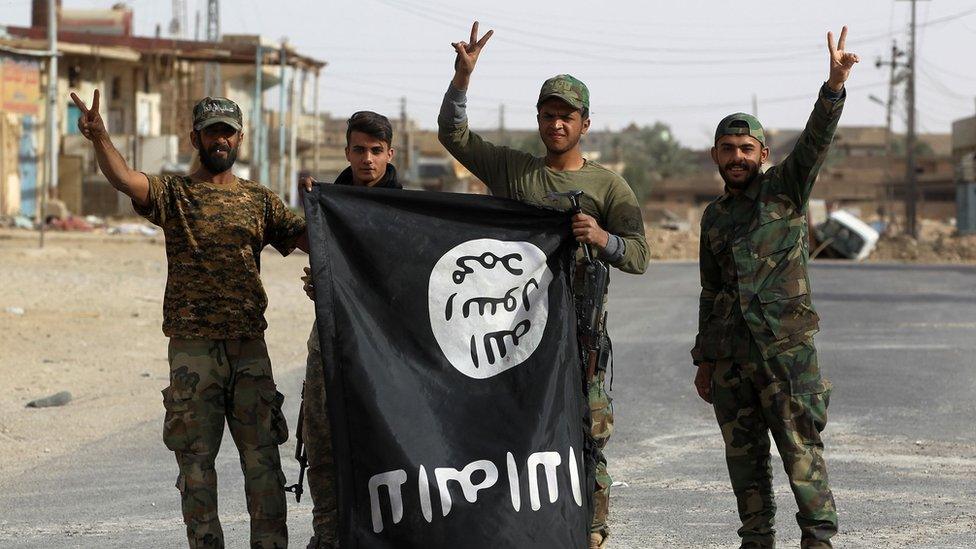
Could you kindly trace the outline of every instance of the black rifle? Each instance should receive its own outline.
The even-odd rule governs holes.
[[[299,463],[300,469],[297,483],[284,488],[286,492],[293,492],[296,498],[296,502],[300,502],[303,491],[304,478],[308,463],[306,451],[303,436],[304,405],[305,401],[304,396],[305,386],[303,381],[302,398],[296,431],[296,443],[295,460]]]
[[[585,359],[587,380],[593,378],[598,368],[602,370],[609,353],[608,342],[605,331],[606,316],[605,305],[605,298],[609,282],[609,270],[605,263],[595,258],[589,245],[583,244],[584,260],[582,267],[583,271],[583,295],[577,297],[578,334]],[[551,193],[551,196],[567,197],[572,204],[574,214],[582,213],[580,201],[583,191],[578,190],[561,193]]]

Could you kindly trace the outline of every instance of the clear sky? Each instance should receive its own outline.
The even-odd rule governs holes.
[[[406,96],[409,113],[424,127],[435,128],[437,108],[454,69],[450,42],[467,39],[472,19],[496,32],[481,57],[469,93],[469,114],[475,127],[497,127],[499,106],[504,103],[507,128],[534,128],[534,105],[541,81],[555,74],[569,71],[590,86],[593,127],[617,129],[631,123],[667,122],[684,145],[709,146],[715,123],[731,111],[751,111],[753,93],[757,97],[759,118],[770,128],[796,128],[805,122],[820,83],[827,77],[826,30],[850,26],[847,48],[862,57],[851,78],[843,125],[884,125],[884,107],[869,100],[869,95],[887,99],[887,68],[875,68],[875,59],[889,54],[892,38],[906,48],[910,2],[898,0],[746,0],[608,1],[490,0],[479,3],[444,0],[351,0],[344,2],[304,0],[222,0],[222,33],[259,33],[275,41],[285,36],[304,53],[329,62],[321,78],[321,108],[341,117],[366,108],[396,117],[401,96]],[[976,114],[976,3],[972,0],[933,0],[918,2],[919,130],[925,132],[949,132],[952,120]],[[151,35],[159,22],[166,31],[172,3],[165,0],[132,0],[138,35]],[[0,0],[0,24],[28,25],[30,0]],[[64,0],[65,7],[109,7],[114,0]],[[187,0],[191,33],[196,9],[204,12],[206,0]],[[897,104],[896,130],[904,128],[905,107]]]

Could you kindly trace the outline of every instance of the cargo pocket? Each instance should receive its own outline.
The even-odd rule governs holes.
[[[186,482],[184,473],[179,473],[175,482],[175,486],[181,494],[181,498],[185,500],[186,496]]]
[[[789,220],[785,218],[778,218],[769,220],[754,230],[748,237],[755,257],[761,259],[789,250],[795,247],[799,239],[799,233],[792,228]]]
[[[807,283],[805,279],[796,279],[779,283],[772,287],[761,290],[758,296],[761,304],[762,313],[767,325],[777,341],[785,338],[815,325],[819,319],[809,302]]]
[[[589,385],[588,396],[588,401],[590,410],[591,426],[591,435],[597,447],[602,449],[606,444],[613,432],[613,412],[612,399],[609,394],[605,391],[603,380],[596,379]]]
[[[170,451],[189,451],[193,441],[191,434],[191,401],[193,397],[193,391],[179,390],[170,385],[162,391],[163,401],[165,412],[163,431],[163,442]]]
[[[819,434],[825,429],[828,418],[827,408],[828,409],[832,387],[830,381],[826,379],[821,379],[814,383],[810,383],[804,387],[797,387],[791,397],[792,423],[804,444],[819,444],[820,440]]]
[[[270,434],[270,439],[269,444],[280,445],[287,441],[289,434],[286,420],[282,411],[282,407],[284,400],[284,395],[276,390],[276,388],[273,384],[267,387],[263,387],[260,392],[260,398],[262,407],[268,412],[262,415],[266,417],[266,422],[262,422],[263,432]]]

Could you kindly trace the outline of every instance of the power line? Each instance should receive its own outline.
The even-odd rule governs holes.
[[[940,66],[934,63],[928,58],[922,58],[927,68],[933,69],[948,76],[969,80],[976,80],[976,76],[972,74],[966,74],[955,72]]]
[[[614,52],[631,51],[654,53],[678,53],[710,55],[728,53],[728,48],[714,48],[643,46],[632,43],[615,43],[582,38],[582,28],[579,32],[571,32],[573,44],[587,44],[607,49]],[[430,13],[432,7],[443,12],[454,13],[458,10],[456,5],[429,1],[424,3],[424,9],[420,9],[403,0],[376,0],[386,5],[438,23],[455,25],[454,20],[461,26],[469,21],[461,16],[451,20],[446,16],[437,16]],[[493,9],[490,19],[493,28],[512,31],[522,35],[528,35],[552,40],[561,45],[565,43],[567,36],[542,33],[538,28],[528,28],[515,25],[497,24],[498,20],[516,21],[523,24],[526,20],[526,13],[506,16],[504,11],[500,12]],[[819,52],[823,50],[818,41],[817,46],[809,45],[810,41],[805,40],[788,46],[784,40],[775,40],[777,56],[801,54],[807,52]],[[680,36],[662,36],[660,32],[653,32],[653,37],[658,40],[669,42],[684,40],[699,42],[698,33],[684,33]],[[630,34],[620,31],[620,21],[613,21],[613,36],[632,36],[645,40],[649,37],[645,29],[639,34]],[[859,39],[859,43],[885,38],[895,34],[890,27],[887,32]],[[788,28],[790,24],[798,21],[794,18],[787,22],[774,23],[767,26],[766,35],[769,28]],[[701,25],[676,25],[670,21],[665,25],[670,29],[680,27],[701,30]],[[737,49],[738,52],[764,53],[769,51],[768,46],[757,49]],[[547,20],[553,18],[552,14],[547,14]],[[586,18],[587,23],[592,19]],[[976,13],[975,9],[969,13]]]
[[[953,91],[937,78],[926,70],[920,67],[919,70],[920,74],[926,77],[925,79],[921,79],[920,81],[928,85],[930,89],[934,90],[941,94],[944,97],[963,101],[967,103],[968,106],[972,100],[972,95],[961,94]]]
[[[726,65],[732,63],[763,63],[771,61],[791,60],[803,55],[812,55],[822,51],[822,46],[810,47],[791,51],[780,48],[776,54],[722,59],[670,59],[622,57],[618,55],[609,56],[574,50],[573,56],[604,61],[611,60],[633,64],[642,64],[668,66],[698,65],[703,66]],[[573,44],[589,44],[615,51],[634,51],[650,53],[690,53],[715,54],[718,50],[701,50],[697,52],[689,48],[670,48],[648,47],[612,43],[582,39],[578,34],[573,36]],[[498,28],[508,28],[522,35],[553,40],[557,45],[541,44],[517,38],[506,37],[507,42],[549,52],[566,53],[566,37],[543,34],[536,29],[517,29],[513,27],[498,26]],[[414,7],[399,0],[376,0],[381,3],[423,19],[453,27],[462,25],[461,19],[440,15]],[[924,27],[945,23],[972,14],[976,13],[976,7],[925,22]],[[858,42],[862,44],[887,39],[896,34],[893,30],[859,38]]]
[[[669,65],[701,65],[705,66],[724,65],[731,63],[752,63],[794,59],[800,55],[804,55],[803,51],[770,55],[762,55],[744,58],[712,59],[671,59],[622,57],[618,55],[610,56],[590,53],[586,51],[573,51],[572,56],[604,61],[611,60],[619,62],[668,66]],[[564,37],[543,34],[535,30],[529,30],[510,28],[518,35],[528,35],[534,38],[547,38],[560,44],[556,46],[524,40],[507,36],[506,42],[524,46],[533,50],[542,50],[547,52],[566,53]],[[693,53],[687,48],[667,48],[631,46],[586,40],[574,35],[573,42],[579,44],[589,44],[615,51],[642,51],[648,53]],[[434,14],[394,0],[377,0],[382,3],[420,18],[453,27],[462,25],[460,18],[450,18]],[[714,54],[716,50],[698,52]],[[812,49],[806,51],[813,53]]]
[[[624,112],[666,112],[694,110],[738,108],[752,100],[746,97],[741,100],[709,103],[657,105],[651,104],[624,105],[620,104],[604,107],[597,106],[593,111],[594,113],[603,112],[607,113]],[[764,104],[783,104],[806,100],[812,101],[816,98],[814,93],[803,93],[762,99]],[[329,91],[338,91],[352,95],[376,97],[393,103],[398,101],[397,96],[341,87],[329,86]],[[514,110],[522,112],[535,112],[534,107],[524,101],[495,98],[493,103],[504,102],[507,110],[513,110],[511,105],[515,104]],[[853,91],[877,88],[888,84],[884,79],[863,84],[849,86],[848,90]],[[439,107],[441,102],[410,100],[415,103]],[[468,110],[476,109],[489,110],[497,112],[495,107],[475,107],[468,107]],[[489,99],[484,97],[475,95],[478,100]],[[378,86],[370,85],[370,89],[374,89]]]

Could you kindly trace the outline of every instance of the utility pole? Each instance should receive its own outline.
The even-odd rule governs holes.
[[[279,124],[278,155],[278,165],[279,169],[277,185],[278,196],[284,199],[285,179],[286,175],[285,166],[285,149],[286,127],[285,122],[286,100],[287,89],[285,85],[286,53],[287,39],[282,38],[279,53],[279,77],[280,81],[279,86],[279,105],[278,120]]]
[[[885,173],[886,180],[884,184],[883,202],[884,215],[887,223],[893,218],[889,209],[893,198],[893,176],[891,168],[893,163],[893,109],[895,101],[895,86],[900,80],[895,69],[907,67],[905,63],[899,63],[898,58],[904,56],[905,52],[898,49],[897,42],[893,39],[889,60],[878,58],[875,64],[878,69],[884,66],[889,66],[889,82],[888,97],[885,103],[886,113],[885,157],[887,162]]]
[[[208,0],[206,39],[209,42],[216,42],[220,41],[219,5],[219,0]],[[205,92],[208,96],[221,95],[221,81],[220,68],[218,64],[212,62],[206,64],[205,71]]]
[[[298,172],[297,163],[298,109],[301,103],[296,100],[296,87],[299,81],[299,74],[301,77],[300,84],[301,96],[304,100],[305,75],[303,70],[297,75],[294,68],[289,86],[289,125],[290,129],[289,160],[289,168],[286,189],[287,203],[292,207],[298,207],[297,196],[297,176]]]
[[[412,147],[412,140],[407,113],[407,99],[404,95],[401,99],[401,111],[400,115],[401,121],[401,131],[404,137],[404,143],[406,166],[406,173],[409,180],[413,180],[416,173],[414,163],[414,157]]]
[[[915,150],[916,146],[916,128],[915,89],[917,61],[916,56],[916,0],[911,0],[911,24],[909,50],[909,68],[906,95],[908,112],[907,116],[906,159],[908,182],[906,202],[906,229],[908,234],[914,238],[918,238],[917,221],[917,180]]]
[[[758,118],[758,99],[757,95],[754,92],[752,95],[752,114],[754,117]]]
[[[507,139],[505,125],[505,106],[503,103],[499,105],[499,136],[498,143],[503,146],[507,145]]]
[[[916,143],[916,114],[915,103],[916,99],[915,86],[917,73],[916,68],[916,9],[918,0],[909,0],[911,4],[910,35],[909,41],[906,92],[907,116],[906,155],[907,175],[906,206],[906,233],[914,238],[918,238],[917,215],[917,194]]]
[[[170,36],[174,38],[184,38],[188,32],[186,0],[172,0],[172,18],[168,28]]]
[[[58,174],[58,114],[57,110],[58,100],[57,25],[57,0],[48,0],[48,43],[49,49],[48,70],[47,113],[46,141],[47,145],[47,176],[46,181],[42,179],[41,187],[38,198],[38,203],[40,222],[39,247],[43,248],[45,232],[45,210],[47,199],[47,193],[56,186]]]
[[[263,58],[264,52],[260,37],[259,35],[255,55],[255,84],[254,95],[252,104],[250,136],[251,142],[250,175],[250,179],[259,181],[259,169],[261,154],[261,138],[263,134],[262,128],[263,122],[262,102],[263,94]]]
[[[320,71],[316,69],[314,80],[313,102],[314,104],[314,118],[315,122],[314,129],[314,173],[319,175],[320,171],[321,131],[323,122],[320,116],[319,95],[319,79]]]

